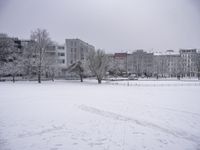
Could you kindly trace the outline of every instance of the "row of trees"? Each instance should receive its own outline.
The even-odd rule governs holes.
[[[52,42],[49,37],[49,35],[47,31],[42,29],[37,29],[31,33],[30,40],[27,44],[22,47],[19,48],[13,38],[3,37],[0,41],[0,76],[12,76],[12,79],[14,83],[15,81],[15,77],[18,76],[22,76],[29,79],[34,77],[37,76],[39,84],[40,82],[41,84],[41,78],[42,74],[44,74],[48,77],[52,77],[52,79],[53,79],[55,68],[56,70],[56,59],[55,55],[50,55],[52,54],[47,52],[47,51],[52,44]]]
[[[19,66],[19,61],[17,61],[21,59],[20,54],[18,57],[18,48],[16,47],[15,46],[14,42],[10,39],[8,39],[2,38],[0,44],[0,77],[1,79],[1,75],[6,74],[12,74],[13,78],[13,82],[15,80],[14,76],[18,71],[20,68],[17,67]],[[17,71],[16,68],[17,68],[19,69]]]
[[[15,43],[12,38],[1,38],[0,43],[0,76],[12,76],[13,83],[15,81],[15,77],[19,75],[29,80],[37,77],[38,83],[41,83],[42,77],[50,78],[54,80],[55,75],[59,68],[58,68],[56,60],[57,58],[55,50],[51,52],[51,46],[53,47],[54,44],[51,40],[47,31],[43,29],[38,29],[32,32],[31,31],[30,41],[25,45],[21,48],[17,47]],[[108,59],[104,51],[100,50],[96,51],[89,51],[87,59],[82,61],[79,61],[66,68],[66,71],[70,72],[74,72],[80,76],[81,83],[83,81],[83,77],[87,75],[91,75],[96,77],[100,84],[105,75],[108,68]]]

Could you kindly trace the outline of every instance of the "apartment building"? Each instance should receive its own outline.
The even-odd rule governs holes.
[[[180,51],[180,55],[183,61],[183,76],[192,77],[198,76],[197,75],[197,64],[198,54],[196,49],[181,49]]]
[[[121,72],[127,73],[127,55],[129,54],[125,53],[115,53],[113,57],[115,66],[117,66],[117,69]]]
[[[149,53],[142,50],[137,50],[131,54],[128,55],[128,72],[131,73],[137,74],[139,76],[143,75],[148,76],[152,76],[153,72],[153,53]]]
[[[154,53],[154,61],[153,66],[154,74],[155,76],[166,77],[176,77],[182,75],[181,72],[183,68],[182,63],[182,58],[181,58],[179,53],[177,53],[172,50],[167,50],[166,52],[162,53]]]
[[[56,45],[55,50],[56,48],[57,58],[57,63],[59,67],[64,67],[62,68],[67,67],[67,61],[66,50],[64,44],[62,45]]]
[[[67,66],[69,66],[78,61],[82,61],[86,60],[87,56],[89,51],[95,50],[95,47],[79,39],[67,39],[65,40],[66,56]]]
[[[6,44],[7,44],[7,49],[8,47],[8,46],[14,50],[21,53],[22,52],[23,44],[27,43],[26,42],[25,40],[21,40],[17,38],[11,37],[9,37],[5,34],[0,34],[0,42]],[[5,44],[4,46],[6,46]]]

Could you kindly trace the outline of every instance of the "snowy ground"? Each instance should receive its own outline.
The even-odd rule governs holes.
[[[178,79],[174,80],[153,80],[149,79],[143,80],[139,79],[141,80],[135,80],[119,81],[106,81],[105,83],[111,84],[113,85],[117,85],[134,86],[144,86],[142,87],[147,86],[200,86],[200,82],[197,80],[176,80]]]
[[[155,86],[158,82],[142,81],[130,82],[131,86],[125,86],[128,82],[120,82],[116,85],[109,82],[99,85],[93,82],[80,83],[77,81],[57,81],[55,82],[45,82],[38,84],[35,82],[17,82],[14,84],[10,82],[0,83],[0,150],[200,150],[200,87],[197,82],[191,82],[171,81],[166,82],[162,81],[162,85]],[[148,84],[153,86],[145,86]]]

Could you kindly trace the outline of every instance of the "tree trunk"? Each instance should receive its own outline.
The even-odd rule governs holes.
[[[38,74],[38,83],[41,83],[41,76],[42,75]]]
[[[15,76],[13,74],[12,79],[13,83],[15,83]]]
[[[49,77],[48,73],[46,71],[45,74],[46,79],[50,78]]]
[[[54,82],[54,80],[55,76],[54,71],[51,76],[52,81]]]
[[[80,81],[83,82],[83,75],[80,75]]]
[[[41,83],[41,73],[42,59],[42,49],[40,49],[39,57],[39,61],[38,72],[38,83]]]
[[[41,72],[40,67],[39,65],[38,77],[38,83],[41,83]]]
[[[98,84],[101,84],[102,79],[98,78],[97,81],[98,79]]]
[[[52,80],[54,83],[54,75],[52,75]]]
[[[157,81],[159,77],[157,74],[156,77]]]

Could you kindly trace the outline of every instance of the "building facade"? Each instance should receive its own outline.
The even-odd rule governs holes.
[[[64,45],[56,45],[55,47],[57,55],[57,63],[59,67],[67,67],[67,61],[66,50]]]
[[[69,66],[77,62],[77,61],[81,61],[86,60],[87,56],[89,52],[90,51],[95,50],[95,47],[79,39],[67,39],[65,40],[66,56],[66,61],[67,61],[66,65]]]
[[[135,74],[139,76],[145,75],[146,76],[152,76],[153,72],[153,53],[149,53],[142,50],[136,50],[136,51],[129,55],[128,56],[128,72],[132,74]]]
[[[117,67],[115,68],[121,73],[127,73],[127,60],[128,54],[126,53],[115,53],[113,57],[114,61],[114,63],[113,67]]]
[[[25,40],[23,41],[24,40],[20,40],[17,38],[9,37],[6,35],[2,36],[4,35],[0,35],[0,40],[1,44],[5,44],[1,46],[5,46],[5,48],[9,48],[13,49],[13,52],[15,50],[21,53],[23,49],[23,44],[27,43],[26,42]]]
[[[196,49],[181,49],[180,51],[180,55],[183,61],[183,76],[186,77],[193,77],[197,76],[197,71],[198,73],[197,66],[198,54]]]
[[[182,59],[179,53],[176,53],[172,50],[167,50],[166,52],[162,53],[154,53],[154,76],[161,77],[175,77],[183,75],[181,73],[181,72],[183,68],[182,63]]]

